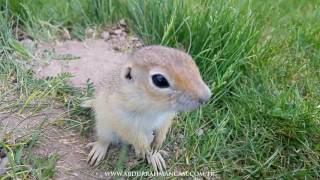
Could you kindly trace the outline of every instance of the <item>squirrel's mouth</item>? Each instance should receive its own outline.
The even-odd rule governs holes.
[[[201,105],[201,102],[197,101],[199,100],[196,100],[190,96],[188,95],[184,95],[180,96],[177,100],[177,103],[175,109],[179,112],[184,112],[189,111],[195,109]]]
[[[193,102],[189,102],[178,105],[180,106],[178,108],[177,106],[178,112],[183,112],[190,111],[195,109],[201,105],[202,104],[196,101]]]

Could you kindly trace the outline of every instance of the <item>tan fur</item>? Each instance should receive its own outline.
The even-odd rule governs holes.
[[[126,60],[118,62],[117,67],[110,72],[106,73],[104,80],[96,92],[94,100],[89,100],[85,105],[92,104],[96,114],[96,129],[98,138],[97,142],[91,144],[93,147],[89,155],[89,163],[93,165],[99,163],[104,157],[108,148],[109,144],[120,140],[133,145],[137,154],[147,158],[156,170],[162,171],[166,166],[159,149],[164,141],[173,118],[177,112],[193,109],[209,99],[211,93],[209,89],[202,79],[196,65],[190,56],[183,52],[178,50],[161,46],[147,46],[129,55]],[[161,74],[167,78],[171,88],[160,89],[153,84],[151,79],[152,73]],[[132,78],[125,78],[129,71]]]

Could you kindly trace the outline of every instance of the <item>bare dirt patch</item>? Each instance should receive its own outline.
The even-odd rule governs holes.
[[[31,115],[7,114],[0,114],[0,122],[2,127],[2,131],[6,134],[10,134],[11,135],[9,140],[12,144],[18,141],[22,138],[26,138],[39,133],[39,139],[36,144],[31,148],[34,155],[45,157],[49,157],[51,155],[58,155],[59,157],[56,167],[55,179],[95,179],[104,178],[104,170],[90,167],[86,162],[86,149],[85,147],[89,140],[81,136],[80,133],[59,125],[67,113],[62,107],[45,109],[40,112]]]
[[[127,53],[131,52],[135,48],[142,46],[142,44],[136,36],[128,36],[124,29],[118,29],[112,30],[109,32],[105,31],[101,33],[101,39],[88,39],[84,41],[70,40],[62,42],[50,43],[52,44],[44,43],[40,43],[36,52],[40,57],[45,55],[45,58],[38,58],[33,68],[40,79],[47,76],[55,76],[63,72],[68,72],[72,74],[71,83],[75,86],[80,87],[85,85],[89,78],[96,86],[102,79],[106,71],[113,69],[116,62],[124,60]]]

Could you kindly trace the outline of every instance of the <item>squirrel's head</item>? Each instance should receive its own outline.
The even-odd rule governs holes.
[[[129,60],[128,62],[121,71],[121,75],[124,89],[131,96],[127,98],[129,104],[138,103],[137,105],[143,109],[152,109],[177,112],[191,110],[208,101],[211,96],[211,91],[202,79],[198,68],[192,58],[186,53],[179,50],[162,46],[147,46],[136,51],[129,56]]]

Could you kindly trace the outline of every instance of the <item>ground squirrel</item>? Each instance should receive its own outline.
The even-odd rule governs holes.
[[[93,148],[88,156],[88,161],[90,165],[96,165],[105,157],[108,147],[111,143],[120,141],[125,142],[134,146],[136,154],[142,157],[146,157],[148,161],[156,171],[162,171],[166,168],[166,164],[162,156],[163,151],[159,149],[164,141],[172,120],[176,113],[193,109],[208,101],[211,95],[211,91],[201,78],[199,70],[191,57],[186,53],[172,48],[161,46],[146,46],[128,55],[125,60],[117,62],[116,66],[111,71],[106,73],[105,78],[100,86],[96,90],[94,99],[83,102],[84,107],[92,106],[96,114],[96,125],[97,141],[89,144]]]

